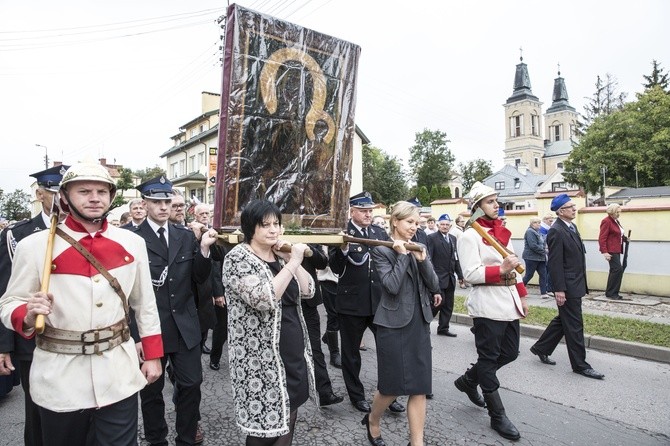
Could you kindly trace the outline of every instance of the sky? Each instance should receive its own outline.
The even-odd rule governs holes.
[[[560,66],[572,106],[582,113],[586,98],[594,94],[596,77],[612,74],[631,101],[642,89],[643,75],[649,75],[653,58],[670,74],[670,2],[663,0],[620,1],[568,0],[557,2],[512,3],[495,0],[416,0],[410,3],[388,0],[244,0],[238,4],[359,45],[361,49],[357,83],[356,123],[374,145],[406,163],[417,132],[427,129],[444,131],[457,164],[478,158],[490,160],[496,170],[502,166],[504,142],[504,103],[512,93],[515,68],[522,53],[529,70],[533,93],[543,102],[544,112],[550,106],[554,79]],[[221,78],[219,17],[224,16],[229,2],[206,0],[91,0],[31,1],[0,0],[0,186],[6,193],[19,189],[29,191],[29,174],[44,169],[44,156],[69,164],[85,158],[102,158],[135,170],[158,165],[165,167],[159,155],[171,147],[180,126],[201,114],[201,91],[220,93]]]

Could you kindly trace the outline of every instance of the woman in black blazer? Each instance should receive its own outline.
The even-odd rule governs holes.
[[[392,247],[375,247],[370,254],[380,277],[382,288],[381,299],[373,320],[377,328],[376,336],[378,371],[378,389],[374,396],[372,412],[364,417],[362,424],[366,426],[368,441],[374,446],[386,445],[381,436],[380,422],[382,414],[398,395],[409,395],[407,410],[412,445],[423,445],[423,434],[426,412],[426,394],[432,393],[432,364],[429,325],[433,318],[431,310],[431,298],[436,306],[440,304],[439,281],[423,245],[421,251],[407,251],[406,246],[417,231],[419,219],[419,209],[412,204],[404,201],[393,205],[390,221],[390,235],[394,243]]]

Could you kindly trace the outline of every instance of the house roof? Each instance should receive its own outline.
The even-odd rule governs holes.
[[[607,199],[630,198],[642,198],[665,197],[670,197],[670,186],[655,186],[657,187],[634,188],[626,188],[622,189],[617,192],[610,195]]]
[[[160,159],[166,157],[176,152],[180,151],[211,137],[214,134],[218,133],[218,124],[215,124],[212,128],[196,135],[188,140],[183,142],[182,143],[167,150],[160,155]]]
[[[559,140],[561,141],[547,142],[545,145],[545,149],[544,158],[555,156],[568,155],[572,150],[575,143],[571,140]]]
[[[495,189],[496,183],[504,182],[504,189],[496,189],[499,198],[510,198],[522,196],[534,195],[538,187],[546,181],[549,175],[536,175],[528,171],[524,174],[520,172],[515,166],[505,165],[502,169],[483,180],[482,183]]]

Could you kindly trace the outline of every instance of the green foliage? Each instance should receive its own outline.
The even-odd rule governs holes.
[[[618,80],[612,75],[607,73],[604,81],[598,74],[595,85],[596,90],[591,98],[584,98],[588,101],[584,108],[584,112],[585,123],[580,123],[580,129],[578,129],[578,133],[582,134],[598,117],[605,116],[623,108],[627,94],[618,91]]]
[[[464,193],[470,190],[475,182],[482,180],[493,174],[492,164],[491,161],[482,159],[476,159],[474,160],[459,164],[459,168],[462,179],[462,184]]]
[[[163,175],[167,176],[165,170],[157,165],[154,166],[154,167],[137,170],[133,172],[134,175],[140,178],[140,184],[150,179]]]
[[[646,91],[655,86],[658,86],[667,93],[670,81],[668,76],[660,66],[660,64],[656,60],[652,60],[652,73],[649,75],[643,75],[643,78],[647,81],[643,85]]]
[[[426,205],[433,201],[434,201],[444,197],[441,196],[441,189],[439,185],[434,184],[431,189],[430,192],[430,200]]]
[[[441,198],[446,199],[452,198],[451,190],[450,187],[446,186],[443,186],[441,189]]]
[[[430,202],[430,194],[426,186],[425,185],[419,187],[416,195],[422,206],[428,206]]]
[[[606,184],[627,187],[636,187],[636,168],[639,187],[670,185],[670,96],[659,86],[655,86],[637,96],[637,101],[627,103],[624,107],[609,114],[597,117],[581,138],[579,143],[573,150],[565,164],[564,178],[569,182],[580,186],[589,192],[596,193],[602,187],[602,167],[606,168]]]
[[[452,177],[451,172],[455,158],[447,146],[448,141],[446,133],[438,130],[433,131],[424,128],[423,132],[415,133],[415,144],[410,149],[410,158],[409,163],[412,173],[417,185],[429,188],[436,184],[440,186],[448,181]]]
[[[364,145],[362,153],[363,163],[363,188],[371,194],[375,203],[383,203],[389,206],[397,201],[405,199],[407,193],[406,176],[402,168],[401,162],[395,157],[392,157],[380,149],[369,145]]]
[[[19,189],[17,189],[13,192],[8,194],[0,193],[0,214],[8,220],[21,220],[26,218],[30,218],[31,214],[30,209],[30,205],[31,199],[30,195]]]
[[[632,319],[606,316],[584,313],[584,330],[587,334],[633,342],[666,347],[670,344],[670,331],[666,325]],[[549,323],[558,313],[556,309],[530,305],[528,316],[520,322],[525,324],[546,327]],[[467,314],[467,309],[464,304],[465,296],[455,296],[454,313]]]
[[[121,168],[118,170],[120,176],[116,183],[117,187],[117,194],[114,198],[110,206],[110,210],[121,206],[128,202],[123,196],[123,192],[127,190],[131,189],[135,187],[133,180],[133,173],[131,169],[127,168]]]

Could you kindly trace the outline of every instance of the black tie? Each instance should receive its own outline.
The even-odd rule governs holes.
[[[570,230],[574,233],[576,233],[576,229],[574,225],[572,224],[569,225]]]
[[[367,229],[368,228],[362,228],[362,229],[361,233],[362,231],[363,238],[368,238]]]
[[[168,246],[167,241],[165,237],[165,229],[164,227],[160,227],[157,231],[159,240],[166,250],[168,249]]]

